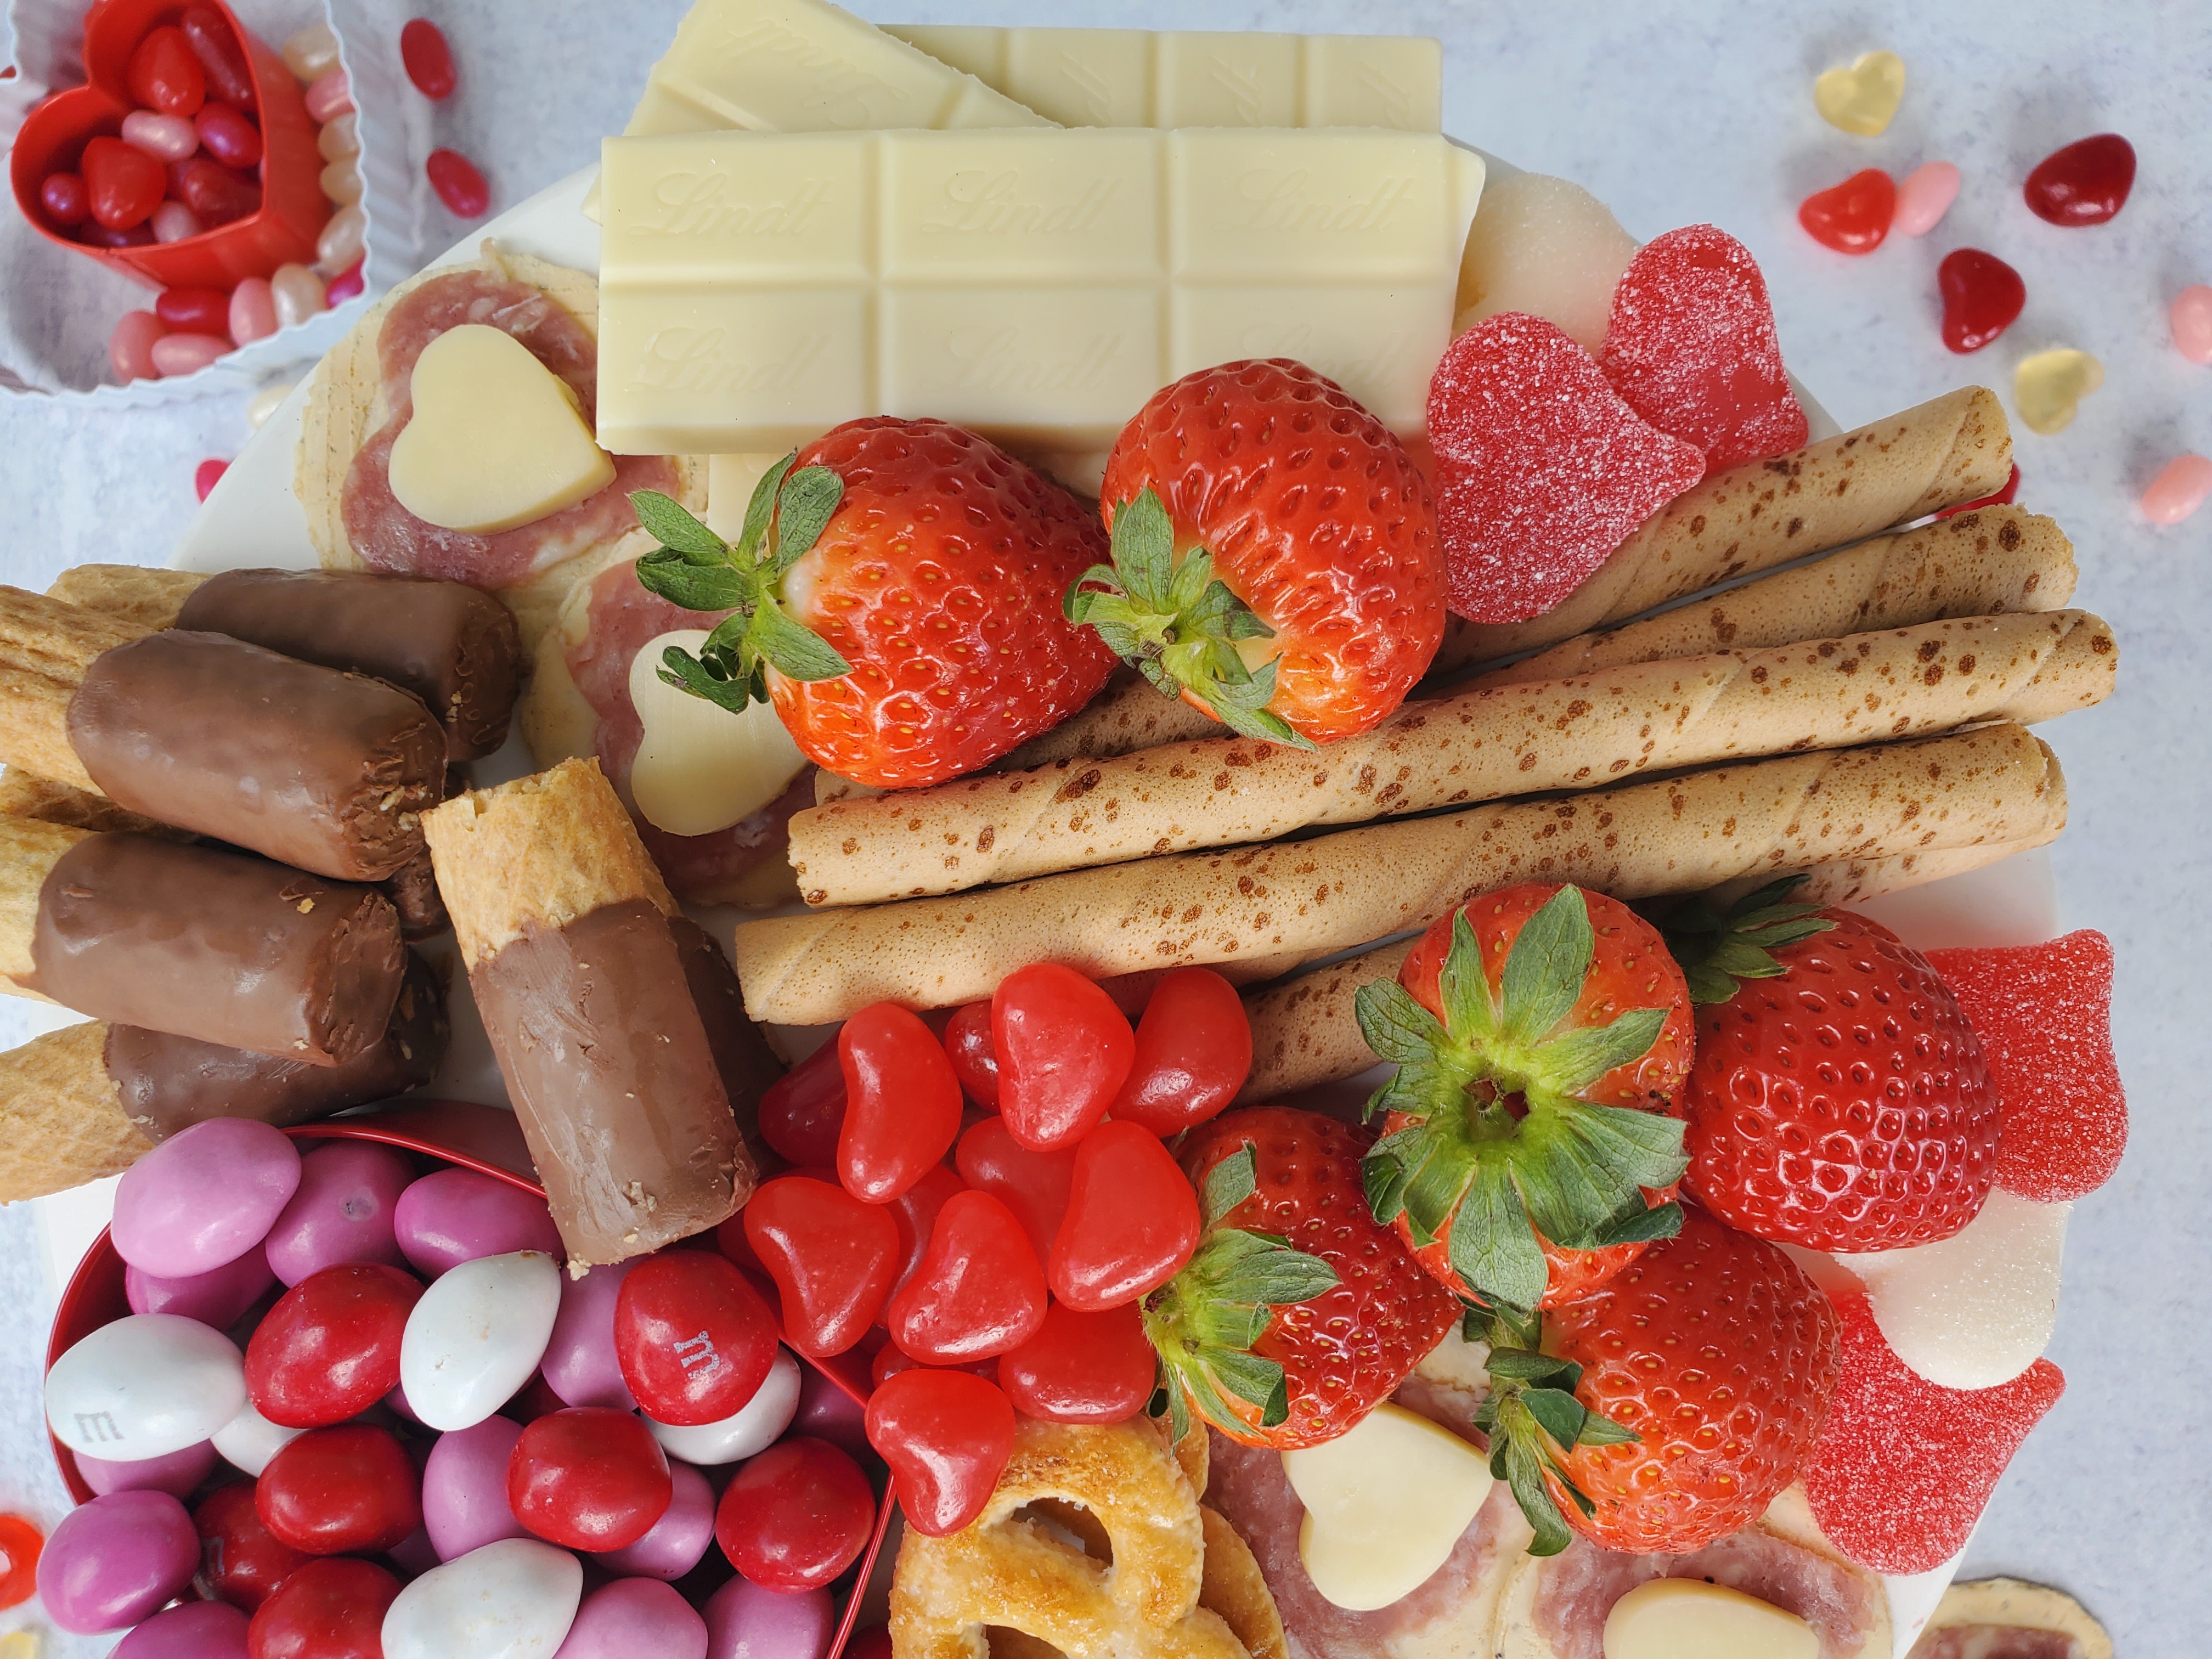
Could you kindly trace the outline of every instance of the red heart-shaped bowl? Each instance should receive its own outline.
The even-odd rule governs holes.
[[[542,1198],[544,1194],[519,1127],[511,1113],[480,1104],[437,1100],[293,1127],[284,1132],[296,1140],[354,1139],[382,1143],[425,1160],[471,1169]],[[46,1353],[46,1369],[91,1332],[131,1313],[125,1286],[125,1263],[104,1229],[76,1270],[60,1299]],[[848,1576],[836,1632],[826,1659],[838,1659],[852,1634],[897,1505],[890,1476],[878,1468],[880,1503],[867,1547]],[[857,1402],[865,1404],[872,1388],[867,1366],[854,1353],[818,1361],[797,1354],[800,1364],[822,1374]],[[77,1468],[74,1453],[49,1437],[58,1468],[73,1500],[82,1505],[94,1496]]]
[[[32,110],[17,135],[9,160],[10,180],[19,210],[48,240],[153,286],[232,286],[245,276],[265,276],[282,263],[313,263],[317,235],[333,209],[322,193],[316,127],[307,113],[301,88],[276,54],[240,25],[222,0],[198,0],[220,13],[246,54],[264,145],[261,206],[252,215],[176,242],[117,249],[99,248],[73,240],[50,225],[40,201],[40,185],[52,171],[76,169],[85,144],[94,137],[118,135],[123,117],[133,107],[125,77],[130,55],[149,31],[175,18],[182,8],[173,0],[96,0],[85,17],[84,62],[89,84],[52,94]]]

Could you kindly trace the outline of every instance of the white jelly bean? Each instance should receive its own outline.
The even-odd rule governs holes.
[[[366,213],[357,204],[349,204],[333,213],[319,234],[316,246],[315,270],[326,278],[342,273],[361,258],[363,251],[366,227]]]
[[[463,1262],[431,1284],[407,1319],[401,1346],[400,1379],[411,1407],[425,1425],[444,1431],[471,1427],[493,1414],[529,1380],[545,1352],[560,1304],[561,1272],[553,1257],[541,1251],[523,1251]]]
[[[722,1465],[753,1456],[775,1442],[789,1426],[797,1412],[800,1391],[800,1370],[789,1352],[780,1348],[769,1376],[748,1405],[729,1418],[696,1426],[675,1425],[645,1418],[649,1432],[670,1455],[699,1466]]]
[[[292,326],[325,309],[324,283],[303,264],[289,263],[279,265],[269,278],[279,326]]]
[[[307,88],[304,97],[305,107],[310,119],[320,125],[355,111],[347,76],[343,68],[332,67],[321,75]]]
[[[267,1420],[249,1401],[234,1418],[212,1436],[214,1448],[224,1460],[257,1480],[277,1451],[307,1430],[283,1426]]]
[[[329,25],[319,22],[302,27],[286,38],[280,51],[285,64],[296,79],[304,82],[314,82],[337,65],[341,44]]]
[[[70,1449],[113,1461],[158,1458],[209,1439],[236,1417],[247,1398],[240,1351],[226,1335],[195,1321],[169,1315],[131,1315],[95,1330],[67,1351],[47,1374],[44,1393],[47,1420],[56,1437]]]
[[[232,291],[228,312],[228,329],[233,338],[241,346],[274,333],[278,325],[275,298],[269,281],[258,277],[240,279]]]
[[[582,1566],[576,1555],[536,1539],[510,1539],[491,1543],[425,1573],[404,1588],[386,1612],[380,1632],[384,1659],[551,1659],[574,1622],[581,1595]]]
[[[318,133],[318,150],[325,161],[335,161],[357,155],[362,151],[358,131],[358,114],[348,113],[336,118],[322,125]]]
[[[143,109],[132,111],[122,118],[119,135],[126,144],[165,161],[186,160],[199,149],[199,137],[192,123],[188,119]]]
[[[319,185],[322,193],[331,201],[342,206],[353,205],[360,202],[363,194],[363,185],[361,173],[354,158],[345,158],[329,163],[319,174]]]
[[[197,214],[186,204],[165,200],[154,210],[149,222],[155,241],[164,244],[183,240],[203,234],[205,227]]]

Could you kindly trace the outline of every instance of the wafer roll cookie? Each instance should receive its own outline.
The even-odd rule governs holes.
[[[1446,817],[1378,825],[1292,843],[1166,857],[1048,878],[983,892],[739,924],[735,961],[754,1019],[797,1024],[826,1024],[881,1000],[922,1008],[985,998],[1016,966],[1051,959],[1101,980],[1146,969],[1342,951],[1425,924],[1466,896],[1524,878],[1582,882],[1623,897],[1706,888],[1741,875],[2019,838],[2044,823],[2052,771],[2046,751],[2023,727],[2007,724],[1935,740],[1778,759],[1552,800],[1499,805]]]
[[[9,767],[0,774],[0,816],[34,819],[82,830],[128,831],[187,842],[196,838],[189,832],[165,825],[123,808],[107,798]]]
[[[1705,480],[1649,520],[1558,608],[1540,617],[1509,624],[1477,624],[1451,618],[1431,672],[1510,656],[1616,623],[1734,577],[1772,568],[1804,555],[1842,546],[1948,506],[1995,493],[2009,477],[2012,444],[2001,404],[1987,388],[1968,387],[1795,453],[1733,469]]]
[[[1951,618],[2059,609],[2072,597],[2077,574],[2070,543],[2054,520],[2008,506],[1994,506],[1861,544],[1610,631],[1583,635],[1483,676],[1476,684],[1486,686],[1571,678],[1632,663],[1693,657],[1726,650],[1753,650]]]
[[[1921,734],[1984,720],[2041,721],[2108,696],[2118,656],[2106,626],[2086,612],[2067,611],[1949,621],[1747,653],[1616,666],[1577,678],[1473,690],[1436,702],[1407,705],[1372,732],[1310,752],[1227,737],[1028,773],[975,776],[921,790],[817,807],[792,820],[791,859],[809,902],[855,903],[961,889],[1200,848],[1263,842],[1312,825],[1351,823],[1553,789],[1592,787],[1638,773]]]
[[[66,569],[46,590],[48,597],[99,613],[139,635],[173,627],[185,601],[209,578],[201,573],[133,565],[93,563]]]
[[[35,988],[37,933],[41,897],[48,875],[74,846],[90,839],[93,832],[40,820],[0,817],[0,992],[44,1001],[52,1000]]]
[[[67,1190],[126,1170],[154,1145],[125,1114],[118,1086],[101,1058],[109,1028],[102,1022],[87,1021],[46,1035],[0,1056],[0,1203],[10,1203]]]
[[[1223,724],[1179,699],[1164,695],[1133,670],[1118,669],[1097,697],[1060,725],[1024,744],[994,765],[994,771],[1026,770],[1064,759],[1114,757],[1164,744],[1219,735]]]
[[[101,793],[70,744],[67,720],[70,704],[94,660],[106,651],[139,636],[138,632],[106,617],[15,587],[0,586],[0,763],[92,793]]]

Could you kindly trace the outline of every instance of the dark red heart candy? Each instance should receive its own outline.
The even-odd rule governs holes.
[[[2018,272],[2003,260],[1979,249],[1960,248],[1946,256],[1939,266],[1938,278],[1943,311],[1942,336],[1946,346],[1954,353],[1965,354],[1979,350],[1992,343],[2021,315],[2026,299],[2025,285]]]
[[[2040,218],[2059,226],[2079,227],[2104,223],[2114,217],[2126,203],[2135,179],[2137,161],[2132,145],[2118,133],[2105,133],[2078,140],[2046,156],[2028,175],[2023,190],[2027,206]]]

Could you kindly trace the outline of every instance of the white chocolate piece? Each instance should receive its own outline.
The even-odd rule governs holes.
[[[414,516],[440,527],[471,533],[493,533],[536,521],[583,500],[613,482],[614,462],[594,443],[573,390],[507,331],[486,325],[467,323],[447,331],[422,349],[411,375],[412,416],[392,445],[388,475],[394,498]]]
[[[1817,1632],[1801,1617],[1751,1595],[1698,1579],[1662,1578],[1640,1584],[1613,1604],[1602,1635],[1605,1659],[1819,1659],[1821,1646]]]
[[[762,477],[783,455],[765,451],[710,456],[708,464],[708,502],[703,521],[719,536],[733,544],[742,534],[745,514],[754,490]]]
[[[629,691],[643,730],[629,781],[637,809],[653,825],[672,835],[708,835],[738,823],[775,800],[808,763],[771,705],[756,702],[735,714],[659,679],[664,651],[673,646],[696,654],[709,635],[705,629],[666,632],[649,641],[633,659],[629,672]]]
[[[1523,174],[1498,181],[1488,189],[1467,240],[1461,272],[1455,333],[1499,312],[1533,313],[1553,322],[1594,355],[1601,347],[1609,321],[1613,294],[1638,246],[1607,208],[1583,188],[1567,180],[1537,174]]]
[[[1370,126],[1415,131],[1437,131],[1441,118],[1441,47],[1435,40],[1416,37],[893,24],[884,30],[1065,126]]]
[[[1448,340],[1462,250],[1482,185],[1482,161],[1435,135],[1344,129],[1087,129],[1083,131],[693,135],[605,142],[599,440],[615,453],[710,453],[787,449],[843,421],[867,414],[944,418],[1021,449],[1106,450],[1152,392],[1187,372],[1241,358],[1291,356],[1331,377],[1404,437],[1424,433],[1429,375]]]
[[[1300,1528],[1299,1549],[1306,1571],[1321,1593],[1335,1605],[1359,1612],[1385,1607],[1412,1593],[1445,1563],[1494,1484],[1485,1457],[1475,1446],[1411,1411],[1386,1401],[1340,1437],[1323,1444],[1280,1454],[1286,1476],[1307,1511]]]

